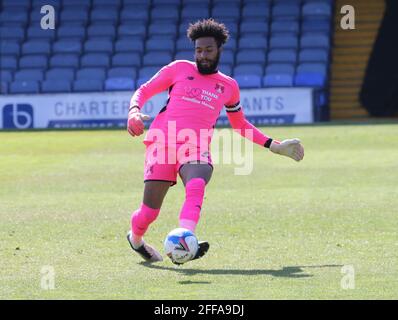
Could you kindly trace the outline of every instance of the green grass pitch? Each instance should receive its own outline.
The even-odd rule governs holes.
[[[265,133],[279,139],[300,137],[306,150],[304,160],[298,163],[255,146],[253,173],[249,176],[234,175],[234,166],[217,164],[211,181],[207,188],[200,224],[197,229],[198,238],[210,241],[211,246],[205,258],[177,267],[168,260],[149,266],[143,265],[127,244],[125,236],[129,226],[130,213],[142,200],[143,151],[142,137],[133,139],[124,131],[2,132],[0,139],[0,299],[292,299],[398,299],[398,125],[379,125],[302,126],[261,128]],[[177,226],[179,210],[184,197],[182,184],[180,180],[178,185],[170,189],[158,220],[151,227],[145,240],[162,250],[164,235]],[[46,265],[53,269],[54,288],[48,287]],[[344,273],[348,265],[355,274]],[[343,286],[349,279],[350,287]]]

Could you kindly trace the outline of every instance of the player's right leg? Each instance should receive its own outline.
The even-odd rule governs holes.
[[[136,251],[146,260],[152,262],[161,261],[162,257],[155,249],[144,242],[143,237],[151,223],[155,221],[159,214],[162,203],[170,186],[176,184],[177,172],[174,163],[169,163],[168,158],[162,155],[168,155],[168,147],[160,144],[152,144],[147,146],[145,158],[144,179],[145,184],[144,191],[143,201],[139,209],[134,212],[131,219],[131,230],[128,236],[129,242],[132,248]]]
[[[162,257],[158,251],[143,240],[143,237],[151,223],[154,222],[159,214],[162,203],[167,192],[170,186],[170,181],[146,181],[144,189],[144,198],[140,208],[133,213],[131,219],[131,229],[127,236],[128,241],[132,249],[138,253],[145,260],[150,262],[163,261]]]

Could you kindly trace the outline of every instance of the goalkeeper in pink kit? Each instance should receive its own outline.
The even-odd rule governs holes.
[[[127,125],[128,132],[134,137],[143,134],[144,128],[143,120],[148,120],[149,116],[141,113],[140,108],[154,95],[168,89],[169,95],[167,103],[154,119],[144,139],[146,149],[144,175],[144,191],[143,200],[139,208],[133,212],[131,219],[131,229],[126,237],[133,250],[149,262],[163,261],[162,256],[156,249],[145,242],[143,237],[151,223],[155,221],[159,214],[163,200],[170,186],[175,185],[179,174],[185,188],[185,199],[179,215],[179,227],[189,229],[194,233],[199,220],[206,187],[211,178],[213,169],[210,150],[211,135],[222,108],[225,107],[230,124],[234,130],[261,147],[269,148],[271,152],[289,157],[297,161],[303,160],[304,150],[298,139],[291,139],[280,142],[267,136],[246,120],[240,104],[239,86],[236,81],[220,72],[217,68],[223,45],[228,39],[228,31],[225,26],[211,19],[206,19],[190,25],[187,32],[188,37],[195,45],[195,62],[177,60],[165,66],[135,92],[131,100]],[[199,249],[193,260],[201,257],[210,249],[207,241],[199,241]]]

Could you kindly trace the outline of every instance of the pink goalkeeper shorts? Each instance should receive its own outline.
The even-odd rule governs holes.
[[[186,144],[177,144],[176,146],[172,146],[161,144],[153,143],[146,146],[144,170],[144,182],[149,181],[166,181],[170,182],[171,186],[175,185],[177,182],[177,175],[181,167],[188,162],[195,163],[201,162],[202,163],[207,163],[213,167],[210,152],[208,151],[202,151],[196,146],[189,146]]]

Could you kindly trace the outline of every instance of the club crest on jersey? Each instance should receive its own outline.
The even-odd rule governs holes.
[[[224,86],[222,84],[218,83],[217,83],[215,87],[215,90],[219,93],[224,93]]]

